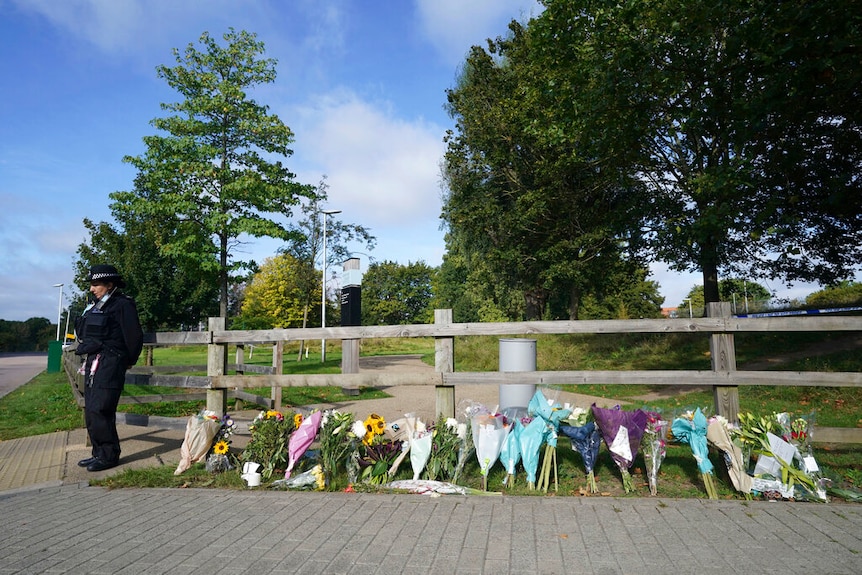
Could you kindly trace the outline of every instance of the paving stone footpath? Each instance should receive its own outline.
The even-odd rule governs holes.
[[[799,574],[862,574],[862,505],[686,500],[651,498],[495,497],[399,495],[188,489],[107,489],[77,484],[0,494],[0,512],[6,532],[0,540],[0,574],[41,573],[121,574],[391,574],[640,574],[644,573]]]

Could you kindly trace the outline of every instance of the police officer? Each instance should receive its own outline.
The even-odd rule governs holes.
[[[90,283],[91,302],[75,323],[78,344],[76,354],[86,356],[82,369],[85,379],[85,420],[92,448],[92,457],[79,461],[78,465],[90,471],[101,471],[118,466],[120,454],[120,443],[116,427],[116,409],[124,386],[125,372],[137,362],[143,348],[143,334],[134,300],[118,290],[125,287],[125,283],[115,267],[110,265],[96,265],[91,268],[87,279]]]

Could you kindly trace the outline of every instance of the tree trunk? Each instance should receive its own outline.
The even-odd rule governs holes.
[[[525,318],[527,321],[540,320],[543,315],[548,294],[546,289],[540,288],[533,288],[533,289],[525,291]]]
[[[570,287],[569,296],[569,302],[568,309],[570,321],[576,321],[578,318],[580,302],[580,289],[574,284]]]
[[[715,252],[715,248],[711,245],[703,246],[702,257],[702,270],[704,285],[704,302],[705,310],[709,310],[709,303],[716,303],[720,301],[718,281],[717,256]]]

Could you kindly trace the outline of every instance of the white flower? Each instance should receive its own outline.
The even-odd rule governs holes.
[[[454,418],[447,418],[445,422],[446,424],[452,431],[457,433],[458,427],[458,421]]]
[[[364,437],[366,432],[365,425],[363,421],[357,420],[352,425],[352,432],[355,436],[360,437]]]

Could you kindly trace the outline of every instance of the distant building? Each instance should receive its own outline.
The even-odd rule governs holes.
[[[678,318],[678,307],[661,307],[661,313],[663,317],[672,318]]]

